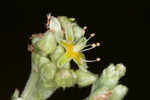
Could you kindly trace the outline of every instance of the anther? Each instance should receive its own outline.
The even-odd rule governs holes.
[[[100,58],[96,58],[96,60],[98,63],[101,59]]]
[[[95,33],[91,33],[93,34],[90,34],[89,38],[85,41],[88,41],[93,37],[95,36]]]
[[[93,33],[89,35],[91,36],[89,37],[94,37],[95,35],[95,33]]]
[[[86,49],[82,50],[82,52],[90,50],[96,47],[97,46],[94,42],[92,45],[91,43],[91,47]]]
[[[91,46],[93,47],[91,48],[95,48],[97,46],[94,42]]]
[[[87,28],[87,26],[85,26],[84,25],[83,30],[86,30]]]
[[[97,41],[96,46],[100,46],[100,43],[98,42]]]

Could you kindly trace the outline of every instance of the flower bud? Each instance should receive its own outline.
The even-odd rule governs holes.
[[[43,64],[40,68],[40,76],[42,80],[52,80],[54,78],[56,71],[56,65],[51,62],[49,63]]]
[[[39,64],[40,59],[40,55],[36,53],[32,53],[32,64],[36,66],[40,65]]]
[[[123,85],[117,85],[112,91],[112,95],[109,100],[123,100],[124,96],[127,94],[128,90],[129,89],[125,86]]]
[[[40,38],[37,33],[37,35],[34,34],[34,37],[32,37],[32,43],[33,45],[37,43],[35,42],[37,42],[41,39]]]
[[[37,61],[39,62],[38,66],[41,70],[42,65],[47,64],[51,63],[50,62],[50,61],[47,57],[41,56],[40,55],[40,59]]]
[[[42,82],[40,83],[41,87],[45,88],[46,89],[52,89],[57,88],[57,85],[55,81],[53,80],[44,80],[46,79],[40,81]]]
[[[65,52],[64,48],[61,46],[57,46],[57,47],[53,54],[50,55],[50,56],[53,62],[54,60],[54,62],[58,61],[58,60]]]
[[[63,39],[63,34],[61,28],[61,26],[58,20],[56,20],[58,19],[52,16],[50,22],[50,27],[49,25],[50,31],[54,32],[54,33],[56,37],[57,42],[58,41]]]
[[[97,75],[96,75],[92,73],[87,71],[78,70],[76,71],[77,79],[77,83],[80,87],[84,87],[90,85],[96,81],[97,79]]]
[[[124,76],[126,72],[126,67],[122,64],[117,64],[115,69],[117,69],[115,70],[119,72],[119,76],[120,78]]]
[[[112,93],[108,88],[100,88],[102,89],[98,89],[90,95],[88,100],[111,100],[109,98],[111,97]]]
[[[83,35],[83,30],[80,26],[75,23],[74,22],[72,26],[73,30],[75,39],[77,42],[84,34]]]
[[[56,73],[55,80],[56,82],[59,87],[64,87],[62,88],[71,87],[75,84],[75,78],[73,70],[65,69],[61,69]]]
[[[37,48],[39,49],[39,53],[44,56],[47,56],[45,55],[49,54],[53,53],[56,48],[56,40],[54,34],[51,32],[47,31],[44,35],[37,43]]]
[[[106,88],[110,89],[114,88],[117,84],[119,79],[125,74],[125,67],[124,66],[119,64],[116,66],[114,64],[110,64],[106,69],[105,68],[101,76],[97,82],[93,85],[92,90],[93,91],[98,88],[106,87]]]
[[[67,40],[73,41],[74,39],[74,34],[73,33],[71,21],[66,17],[64,16],[59,16],[58,19],[61,24],[61,25],[63,28],[65,33],[66,39]]]
[[[32,39],[32,44],[33,48],[32,48],[34,52],[38,53],[39,51],[39,49],[37,45],[38,41],[40,41],[42,36],[38,36],[42,34],[41,33],[37,34],[33,34]]]
[[[56,84],[54,80],[54,77],[56,73],[56,68],[55,64],[54,64],[51,62],[48,63],[46,63],[42,64],[39,70],[40,70],[41,86],[44,86],[46,88],[56,88]]]
[[[61,26],[58,20],[56,20],[58,19],[53,16],[51,16],[50,23],[50,27],[49,25],[50,30],[52,30],[54,32],[61,32]]]

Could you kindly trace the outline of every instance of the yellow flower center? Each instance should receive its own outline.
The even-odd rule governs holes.
[[[71,44],[67,44],[66,49],[69,55],[76,58],[77,57],[79,56],[79,52],[76,50],[75,51],[75,47],[73,43],[69,43]],[[80,59],[79,57],[78,60]]]

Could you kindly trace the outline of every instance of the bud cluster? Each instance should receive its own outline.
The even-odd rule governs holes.
[[[38,92],[40,92],[49,89],[56,89],[61,87],[64,88],[71,87],[75,85],[76,83],[80,87],[84,87],[90,85],[96,81],[98,76],[92,73],[87,70],[88,66],[87,67],[87,62],[100,61],[100,57],[95,60],[86,60],[85,56],[82,51],[86,51],[89,50],[98,46],[100,46],[100,43],[95,43],[87,45],[88,40],[96,35],[93,32],[88,39],[84,36],[86,28],[86,27],[82,28],[77,24],[73,18],[68,18],[64,16],[60,16],[56,18],[56,17],[48,15],[47,18],[48,19],[47,24],[47,30],[45,33],[41,34],[41,33],[37,34],[33,34],[31,38],[32,42],[32,43],[29,47],[29,49],[32,53],[32,68],[35,72],[39,73],[40,80],[38,81],[39,87],[36,91],[37,97],[45,99],[49,97],[48,95],[44,96],[45,92],[41,93]],[[76,70],[71,69],[71,60],[72,60],[78,65],[78,69]],[[83,49],[87,47],[89,46],[91,47],[86,50],[87,49]]]
[[[19,92],[20,91],[16,90],[12,98],[12,100],[45,100],[51,96],[54,91],[58,88],[63,88],[73,87],[76,83],[79,87],[83,87],[87,86],[92,85],[91,94],[84,100],[122,100],[125,95],[126,95],[127,91],[127,87],[122,85],[118,85],[118,83],[119,79],[125,75],[126,69],[123,64],[119,64],[115,65],[111,64],[108,68],[104,69],[104,70],[100,78],[95,74],[87,70],[88,67],[87,62],[98,62],[102,59],[98,58],[94,59],[96,60],[86,60],[86,58],[83,52],[90,50],[101,45],[99,42],[90,44],[86,44],[91,38],[95,36],[95,33],[90,34],[89,39],[84,36],[87,28],[86,26],[82,28],[76,23],[74,18],[70,18],[63,16],[56,17],[52,16],[49,14],[47,17],[47,30],[45,33],[33,34],[30,39],[31,39],[32,43],[33,44],[29,45],[28,50],[31,51],[32,57],[32,68],[30,77],[24,90],[20,98],[19,93]],[[71,68],[71,63],[72,59],[77,64],[78,68],[75,70]]]
[[[128,90],[129,89],[125,86],[120,84],[118,84],[119,79],[125,75],[126,69],[124,65],[123,64],[119,64],[115,65],[114,64],[110,64],[106,69],[105,68],[100,78],[94,83],[92,87],[91,94],[88,99],[89,100],[122,100],[123,98],[126,94]]]

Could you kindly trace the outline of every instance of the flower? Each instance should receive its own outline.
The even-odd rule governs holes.
[[[86,28],[84,27],[83,29],[74,22],[66,17],[62,16],[60,17],[58,17],[58,19],[60,23],[64,33],[64,37],[60,40],[60,38],[58,42],[62,47],[64,47],[66,51],[64,55],[60,57],[60,59],[58,61],[57,66],[60,68],[64,67],[66,63],[72,60],[75,61],[80,69],[85,70],[87,67],[86,62],[88,62],[99,61],[100,59],[101,58],[97,58],[97,60],[95,60],[87,61],[85,58],[85,54],[84,56],[83,51],[86,51],[96,47],[96,46],[100,46],[100,43],[93,44],[87,45],[87,41],[91,38],[95,36],[95,34],[94,33],[90,35],[90,36],[87,40],[84,36],[85,30]],[[91,48],[85,49],[83,48],[88,47],[91,46]]]

